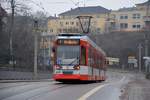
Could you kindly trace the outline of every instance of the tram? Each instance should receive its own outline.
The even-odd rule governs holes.
[[[54,42],[53,50],[54,56],[54,61],[53,76],[54,80],[62,82],[69,81],[104,81],[106,78],[106,70],[107,66],[106,61],[106,55],[104,51],[94,43],[91,39],[84,35],[79,34],[68,34],[63,33],[59,34]]]

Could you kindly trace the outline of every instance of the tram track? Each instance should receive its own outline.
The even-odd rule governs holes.
[[[63,85],[65,86],[58,87],[51,90],[50,91],[46,91],[41,93],[28,98],[28,99],[25,100],[36,100],[34,99],[42,96],[44,95],[42,94],[45,94],[56,91],[57,90],[62,88],[69,87],[71,85],[67,86],[69,85]]]
[[[43,84],[42,82],[42,84],[40,83],[39,85],[36,83],[35,87],[34,84],[30,84],[26,83],[28,84],[16,86],[10,87],[12,86],[4,88],[0,91],[1,94],[0,99],[0,100],[4,100],[3,99],[17,95],[19,95],[26,92],[34,90],[34,89],[43,88],[43,87],[51,85],[52,83],[47,84]]]
[[[18,85],[18,84],[10,86],[6,86],[0,87],[0,90],[11,88],[17,87],[21,86],[30,85],[29,83],[26,83],[22,84]]]
[[[8,95],[4,97],[1,97],[0,100],[20,100],[19,98],[21,98],[21,99],[22,100],[32,100],[33,98],[42,96],[44,94],[52,92],[57,90],[61,88],[64,88],[72,85],[68,85],[64,84],[66,85],[61,85],[61,86],[57,83],[55,83],[54,86],[52,84],[42,85],[44,86],[35,87],[25,90],[26,91],[16,93],[8,96]],[[50,89],[48,88],[53,87],[55,88]],[[20,97],[24,96],[26,97],[22,98]]]
[[[82,97],[89,98],[93,97],[94,96],[99,96],[94,94],[96,94],[101,93],[98,91],[104,91],[109,92],[109,88],[114,89],[115,89],[119,88],[120,84],[123,84],[124,80],[128,80],[127,75],[120,73],[120,75],[119,77],[113,74],[116,74],[114,73],[110,73],[109,78],[107,81],[102,82],[88,83],[89,84],[83,83],[85,84],[79,83],[74,83],[66,84],[54,81],[48,82],[39,82],[21,83],[17,83],[12,85],[15,87],[10,86],[13,84],[11,84],[12,83],[5,85],[9,87],[6,87],[1,90],[0,91],[0,100],[48,100],[46,99],[58,100],[62,99],[67,100],[76,100],[81,98],[82,100]],[[94,89],[98,87],[100,88],[98,89]],[[102,96],[104,95],[100,94],[98,94]],[[123,76],[125,75],[126,77]],[[68,96],[69,93],[69,98]],[[106,85],[107,84],[109,85]]]

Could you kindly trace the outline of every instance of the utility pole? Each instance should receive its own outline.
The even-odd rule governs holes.
[[[43,36],[43,48],[42,46],[43,52],[43,66],[45,70],[46,68],[46,63],[45,63],[46,61],[45,57],[46,59],[46,53],[45,55],[46,49],[46,42],[47,42],[45,38],[47,37],[45,36]]]
[[[9,64],[12,64],[14,68],[14,59],[13,46],[13,37],[12,39],[13,34],[14,22],[14,14],[15,4],[14,0],[11,0],[10,4],[11,2],[11,12],[12,10],[11,19],[10,27],[9,34],[9,45],[10,59]]]
[[[38,21],[36,20],[34,20],[34,31],[35,29],[34,38],[34,79],[37,79],[37,55],[38,49],[37,51],[38,47],[38,31],[37,33],[38,29]]]
[[[148,57],[148,41],[149,40],[145,39],[145,57]]]
[[[150,25],[149,27],[150,23],[149,25],[150,22],[148,21],[146,22],[146,26],[145,39],[145,56],[148,57],[148,40],[147,38],[148,36],[149,29]],[[149,11],[150,7],[150,0],[149,0],[147,5],[146,14],[147,19],[150,15]],[[147,26],[148,23],[148,28]]]
[[[146,26],[145,29],[146,27],[144,36],[145,42],[145,57],[148,57],[148,34],[150,26],[150,21],[148,20],[146,20],[145,23]],[[148,0],[148,2],[146,12],[146,19],[149,18],[150,14],[149,10],[150,8],[150,0]],[[147,72],[147,68],[146,61],[145,59],[145,72]]]
[[[142,47],[141,42],[138,46],[139,55],[138,53],[139,57],[139,60],[138,58],[139,64],[139,72],[141,72],[141,62],[142,54],[141,56]]]
[[[148,44],[147,33],[145,33],[144,37],[145,35],[144,39],[145,37],[145,49],[144,47],[145,51],[145,57],[148,57]],[[147,72],[147,68],[146,59],[145,62],[145,72]]]

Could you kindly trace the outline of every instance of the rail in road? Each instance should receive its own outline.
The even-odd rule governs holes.
[[[108,80],[108,81],[98,83],[80,84],[64,84],[57,82],[53,81],[35,82],[26,82],[8,83],[0,83],[0,100],[78,100],[76,99],[81,100],[113,100],[111,96],[117,96],[113,99],[116,100],[117,100],[120,94],[120,88],[123,83],[128,79],[128,75],[126,76],[121,73],[111,73],[110,77]],[[113,95],[110,95],[111,94]]]

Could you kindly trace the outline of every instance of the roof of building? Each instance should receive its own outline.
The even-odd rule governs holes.
[[[145,5],[150,5],[150,0],[147,1],[143,3],[135,4],[140,6]]]
[[[64,16],[71,15],[75,15],[88,14],[96,14],[107,13],[111,11],[103,7],[99,6],[90,6],[88,7],[80,7],[73,9],[70,10],[62,13],[58,15],[61,16],[66,15]]]
[[[49,15],[48,19],[58,19],[58,17],[50,16]]]
[[[135,7],[124,8],[126,7],[122,8],[121,8],[117,11],[133,11],[138,9]]]

